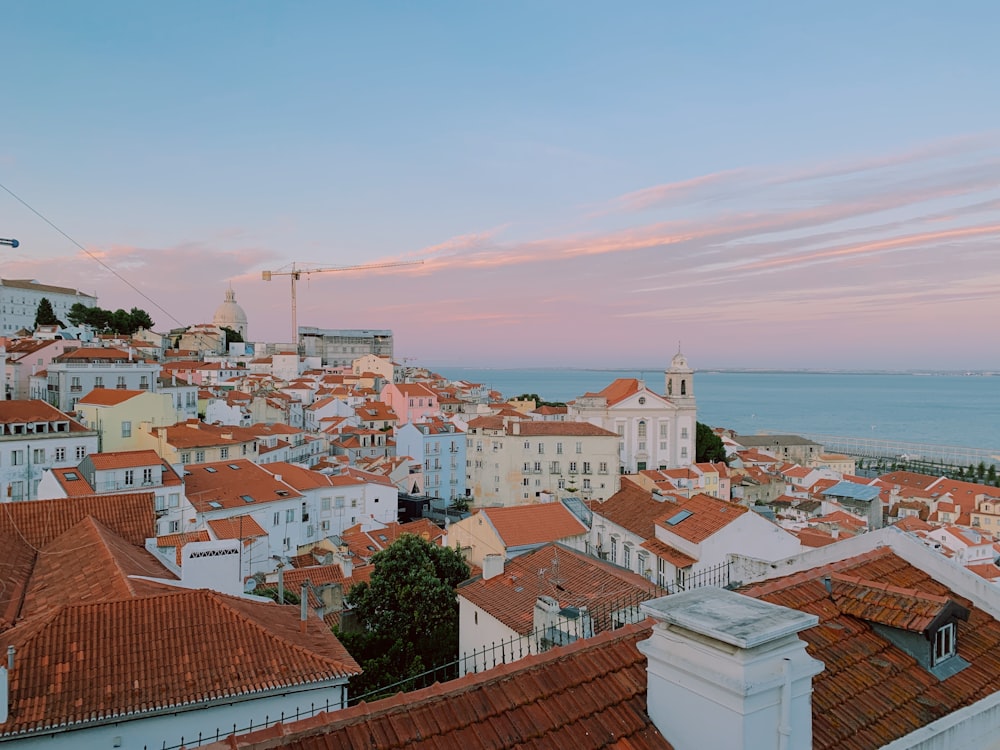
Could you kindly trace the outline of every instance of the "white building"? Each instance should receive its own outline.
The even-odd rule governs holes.
[[[63,411],[72,411],[79,400],[93,389],[103,388],[157,392],[157,377],[161,368],[158,363],[140,361],[136,359],[133,352],[113,348],[93,347],[83,347],[67,351],[55,358],[43,373],[31,378],[31,397],[44,400]]]
[[[506,420],[501,417],[480,417],[469,421],[466,437],[467,492],[479,506],[500,505],[506,506],[530,503],[547,494],[560,497],[574,494],[585,499],[607,498],[617,490],[619,477],[618,435],[599,426],[584,422],[549,422]]]
[[[674,468],[688,465],[695,460],[696,430],[697,422],[693,372],[682,354],[673,356],[670,368],[665,372],[665,394],[661,395],[648,388],[644,382],[636,379],[618,379],[598,393],[587,393],[569,404],[567,419],[597,425],[618,435],[622,469],[630,474],[646,469]]]
[[[88,429],[54,407],[40,400],[0,401],[0,501],[38,500],[38,487],[47,468],[73,468],[88,455],[99,452],[99,433]]]
[[[34,280],[22,280],[0,279],[0,335],[11,336],[21,329],[34,330],[38,305],[43,298],[48,299],[57,318],[67,324],[67,315],[74,304],[79,303],[89,307],[97,306],[97,297],[73,289],[42,284]]]

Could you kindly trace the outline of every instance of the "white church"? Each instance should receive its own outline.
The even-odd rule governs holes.
[[[587,393],[568,404],[567,420],[587,422],[619,434],[622,473],[634,473],[647,469],[666,469],[687,466],[695,460],[696,414],[693,372],[682,353],[678,352],[665,372],[664,395],[653,391],[641,380],[633,378],[618,379],[599,392]]]

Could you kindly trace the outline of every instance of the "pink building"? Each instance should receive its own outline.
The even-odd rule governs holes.
[[[437,395],[425,385],[417,383],[388,383],[383,388],[380,395],[380,400],[391,408],[398,415],[400,424],[421,422],[438,414],[439,410]]]

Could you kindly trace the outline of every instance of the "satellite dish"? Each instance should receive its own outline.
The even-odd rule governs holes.
[[[255,590],[257,586],[257,582],[255,578],[251,576],[245,579],[244,584],[244,593],[251,593]]]

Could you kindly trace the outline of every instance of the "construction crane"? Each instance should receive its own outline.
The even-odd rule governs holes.
[[[424,261],[402,261],[396,262],[336,267],[320,267],[316,268],[306,267],[293,262],[288,270],[262,271],[262,280],[271,281],[273,276],[289,276],[291,285],[292,339],[292,343],[298,348],[297,305],[296,283],[304,275],[316,273],[370,270],[415,265],[422,265]]]

